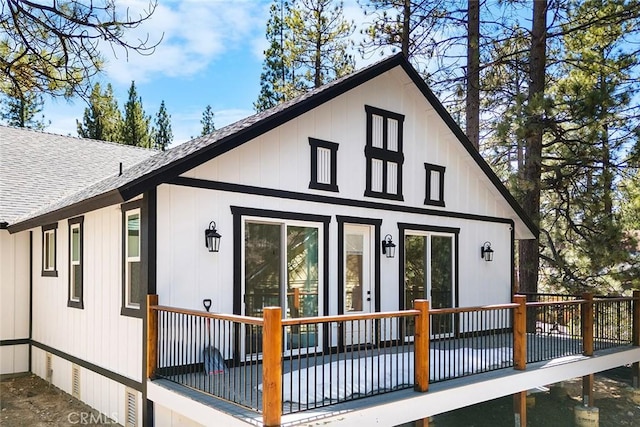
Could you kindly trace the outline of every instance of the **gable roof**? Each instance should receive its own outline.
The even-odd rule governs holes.
[[[114,143],[57,135],[28,129],[0,126],[0,227],[4,228],[14,223],[17,219],[45,206],[70,194],[76,193],[90,184],[100,181],[109,176],[118,174],[121,162],[123,167],[130,167],[156,153],[156,151]]]
[[[470,142],[466,136],[419,75],[402,54],[397,54],[355,72],[272,108],[248,117],[218,130],[208,135],[200,137],[160,153],[124,171],[122,175],[107,178],[58,201],[21,217],[8,229],[12,232],[19,231],[91,210],[128,200],[162,183],[170,181],[181,174],[251,140],[374,78],[398,66],[404,70],[486,175],[530,231],[537,237],[538,229]]]

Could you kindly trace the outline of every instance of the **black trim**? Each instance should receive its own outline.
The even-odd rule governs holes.
[[[511,270],[511,291],[512,289],[511,301],[514,301],[513,298],[516,294],[517,290],[516,289],[516,273],[515,250],[516,252],[515,245],[515,225],[513,220],[510,225],[510,236],[511,240],[510,244]]]
[[[83,275],[84,271],[84,259],[83,255],[84,247],[84,236],[83,232],[84,226],[83,227],[84,218],[83,216],[74,218],[68,220],[68,297],[67,306],[73,308],[84,309],[83,300],[83,295],[84,279]],[[79,223],[79,241],[80,279],[79,277],[80,283],[79,297],[77,301],[72,299],[72,285],[73,287],[72,279],[73,275],[72,256],[72,225],[74,225]]]
[[[405,283],[404,276],[405,254],[405,231],[411,230],[440,233],[447,233],[454,236],[454,240],[455,250],[453,255],[454,271],[454,299],[453,303],[455,308],[459,306],[459,238],[460,228],[436,226],[425,225],[423,224],[398,223],[399,235],[398,254],[399,252],[399,266],[398,270],[399,278],[398,282],[399,290],[399,309],[402,310],[406,309],[405,304]],[[425,283],[425,293],[427,288]]]
[[[405,116],[400,114],[367,105],[365,105],[366,119],[366,144],[365,148],[366,166],[366,189],[363,196],[403,201],[403,165],[404,161],[403,148],[403,125]],[[382,191],[378,192],[372,190],[372,161],[375,159],[383,161]],[[383,121],[382,141],[383,147],[381,148],[373,146],[373,115],[382,117]],[[388,119],[392,119],[398,121],[397,151],[392,151],[388,149]],[[397,165],[397,184],[396,193],[390,193],[387,188],[388,178],[388,163],[393,163]]]
[[[444,183],[445,173],[446,167],[427,163],[424,163],[426,174],[426,180],[425,197],[424,204],[436,206],[445,207],[444,194]],[[432,172],[439,174],[439,187],[438,194],[436,195],[431,194],[431,182]]]
[[[381,308],[380,301],[381,288],[380,281],[380,251],[377,250],[378,245],[374,243],[381,241],[381,229],[382,219],[363,218],[346,216],[336,216],[338,224],[338,287],[337,292],[338,302],[337,313],[340,315],[344,314],[344,224],[363,225],[370,225],[375,227],[373,239],[376,239],[372,243],[374,257],[373,262],[375,263],[374,270],[374,308],[375,312],[380,312]]]
[[[5,346],[25,345],[29,345],[32,341],[28,338],[21,338],[19,339],[10,339],[0,340],[0,347]]]
[[[121,254],[122,266],[122,284],[121,315],[130,317],[143,318],[144,314],[144,307],[145,295],[143,291],[147,288],[147,283],[148,273],[146,268],[148,261],[146,257],[146,253],[148,248],[146,241],[148,232],[147,227],[145,202],[144,198],[121,204],[122,222],[121,230],[122,248]],[[140,209],[140,251],[141,273],[139,294],[141,299],[139,308],[126,307],[126,297],[127,293],[126,284],[126,235],[127,231],[126,216],[127,212],[135,209]]]
[[[147,238],[144,242],[146,257],[148,262],[146,270],[147,276],[146,290],[145,295],[149,294],[153,295],[157,293],[157,285],[156,281],[157,275],[157,190],[154,188],[144,194],[143,199],[144,223],[147,224]],[[146,338],[148,333],[147,326],[147,318],[148,310],[146,296],[141,303],[143,307],[142,314],[143,323],[142,346],[142,376],[143,380],[142,385],[142,426],[153,427],[153,402],[148,400],[146,375],[147,365],[147,342]]]
[[[57,232],[58,222],[46,225],[41,226],[42,234],[42,266],[41,273],[42,277],[58,277],[57,264]],[[54,248],[53,260],[54,260],[53,270],[45,270],[45,256],[46,252],[45,247],[45,232],[53,230]]]
[[[29,341],[31,341],[33,334],[33,269],[34,264],[33,257],[34,246],[33,245],[33,231],[29,231],[29,314],[28,319],[29,337]],[[29,372],[32,372],[32,346],[30,345],[28,349],[28,366]]]
[[[309,189],[315,189],[335,192],[339,191],[337,183],[337,152],[340,145],[336,143],[309,137],[309,142],[311,149],[311,177],[309,185]],[[318,175],[318,168],[317,170],[318,163],[317,158],[318,152],[318,148],[324,148],[330,150],[331,154],[331,166],[330,164],[331,172],[330,183],[320,183],[317,181]]]
[[[440,210],[370,201],[361,201],[341,198],[333,196],[295,192],[283,190],[277,190],[266,188],[192,178],[179,177],[170,181],[169,184],[182,186],[256,195],[301,201],[315,202],[341,206],[359,207],[363,208],[390,211],[464,219],[487,222],[511,224],[512,220],[509,218],[502,218]]]
[[[8,227],[8,223],[3,221],[1,222],[0,223],[0,230],[3,229],[7,229]]]
[[[32,345],[40,349],[91,371],[114,381],[138,391],[142,391],[142,383],[94,364],[66,353],[54,348],[36,341],[31,340]]]

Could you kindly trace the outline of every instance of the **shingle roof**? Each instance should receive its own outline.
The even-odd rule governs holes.
[[[343,77],[291,100],[222,128],[208,135],[200,137],[153,156],[125,170],[121,176],[113,175],[91,185],[82,187],[76,192],[47,205],[40,204],[38,208],[14,220],[15,227],[8,227],[12,232],[26,229],[50,221],[54,221],[84,212],[128,200],[162,183],[169,182],[181,174],[274,128],[318,106],[375,77],[398,66],[402,67],[498,190],[534,235],[538,234],[537,228],[474,147],[462,131],[416,71],[400,53],[366,67],[350,75]]]
[[[118,175],[121,162],[126,169],[154,155],[157,151],[128,146],[120,144],[58,135],[27,129],[0,126],[0,224],[10,225],[18,219],[57,200],[61,199],[109,176]]]

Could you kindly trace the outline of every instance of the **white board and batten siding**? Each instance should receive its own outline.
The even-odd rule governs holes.
[[[59,221],[57,225],[56,254],[57,277],[43,277],[41,273],[42,247],[42,233],[40,228],[33,229],[33,326],[32,337],[34,341],[81,360],[137,382],[142,382],[142,340],[143,328],[142,319],[121,315],[122,295],[122,214],[119,206],[112,206],[83,214],[83,308],[68,307],[69,289],[69,225],[67,219]],[[127,387],[91,370],[80,367],[81,399],[104,414],[111,416],[117,414],[119,420],[125,420],[125,399]],[[72,390],[72,363],[64,357],[59,357],[54,354],[52,364],[52,383],[71,394]],[[34,344],[32,356],[33,372],[46,379],[46,352]],[[136,391],[135,396],[141,409],[141,394]]]
[[[0,340],[8,342],[15,340],[24,340],[29,338],[29,232],[23,232],[10,235],[8,231],[3,229],[0,233],[0,312],[3,319],[0,323]],[[0,375],[28,372],[29,368],[28,357],[28,344],[0,345]]]
[[[306,194],[310,193],[352,201],[372,202],[515,220],[517,231],[524,235],[528,233],[513,210],[403,71],[395,68],[230,151],[183,174],[184,177]],[[459,229],[459,306],[468,306],[509,302],[511,295],[511,227],[509,223],[450,217],[299,200],[162,184],[158,190],[158,292],[161,304],[200,309],[204,298],[212,298],[214,311],[231,313],[233,306],[234,225],[230,206],[328,216],[332,219],[329,224],[329,278],[329,314],[337,314],[338,215],[382,220],[381,235],[391,234],[397,245],[399,237],[398,223]],[[365,167],[366,121],[365,104],[403,115],[403,202],[365,196],[366,182]],[[337,155],[337,193],[310,189],[310,137],[339,144]],[[382,257],[380,261],[381,285],[380,310],[398,309],[399,258],[389,259]],[[425,206],[425,162],[446,167],[444,196],[446,207]],[[203,231],[213,219],[222,238],[219,253],[209,254],[204,247]],[[494,261],[489,263],[480,258],[480,246],[489,240],[495,252]],[[380,243],[375,241],[374,250],[380,250]]]

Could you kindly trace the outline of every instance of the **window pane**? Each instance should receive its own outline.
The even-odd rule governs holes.
[[[440,201],[440,183],[441,175],[439,171],[432,170],[429,171],[430,175],[430,187],[429,200]]]
[[[137,261],[127,262],[128,278],[128,305],[139,305],[141,301],[141,262]]]
[[[44,270],[51,271],[55,269],[55,245],[54,230],[49,230],[44,232],[44,243],[43,250],[45,251],[44,258]]]
[[[397,194],[398,178],[398,167],[397,163],[391,162],[387,162],[387,189],[386,194]]]
[[[361,234],[347,234],[345,240],[346,262],[345,305],[345,311],[349,312],[356,311],[362,311],[363,295],[363,275],[364,267],[363,262],[364,236]]]
[[[280,294],[281,272],[281,226],[277,224],[267,224],[247,222],[245,226],[245,315],[250,316],[262,317],[263,308],[270,306],[281,306]]]
[[[331,150],[326,148],[319,147],[317,153],[317,182],[323,184],[331,184]]]
[[[391,151],[398,152],[398,121],[394,119],[387,119],[387,149]]]
[[[140,213],[136,213],[127,216],[127,257],[132,258],[136,258],[140,256]]]
[[[76,226],[72,226],[71,235],[71,262],[80,262],[80,230],[79,226],[75,225]]]
[[[377,115],[372,115],[372,146],[378,148],[383,148],[383,123],[384,117]]]
[[[405,235],[405,307],[408,309],[413,308],[413,303],[415,299],[425,298],[426,274],[426,236]]]
[[[452,271],[453,262],[452,253],[452,238],[448,236],[431,236],[431,307],[436,308],[447,308],[452,307],[453,272]]]
[[[73,293],[71,298],[79,302],[82,289],[82,269],[81,265],[77,264],[72,266],[72,270],[71,271],[72,275],[71,280],[72,280],[72,284],[71,288]]]
[[[375,192],[382,192],[383,166],[383,161],[378,159],[371,159],[371,190]]]

